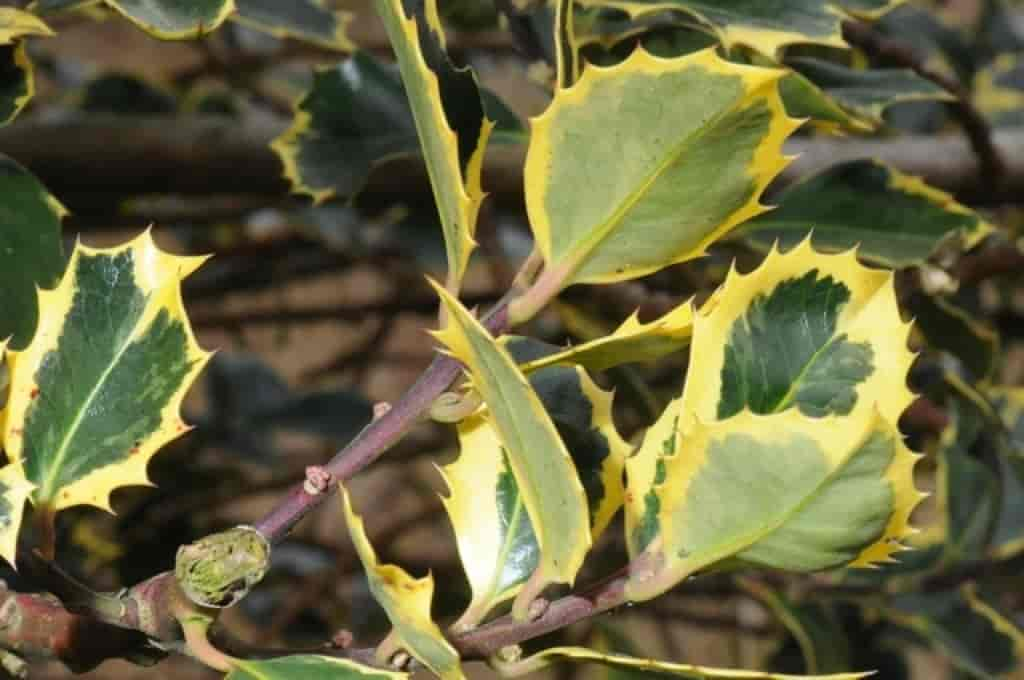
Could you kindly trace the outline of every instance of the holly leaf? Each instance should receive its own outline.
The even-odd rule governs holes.
[[[431,574],[416,580],[398,566],[379,563],[375,551],[366,534],[362,519],[354,513],[348,493],[342,485],[341,494],[346,521],[354,546],[366,572],[370,591],[385,611],[393,627],[391,638],[434,673],[445,680],[460,680],[463,676],[458,655],[431,617],[431,611],[434,583]],[[382,644],[379,651],[388,647]]]
[[[544,668],[555,663],[564,662],[601,665],[622,673],[627,678],[656,678],[676,677],[707,680],[856,680],[870,676],[871,672],[842,673],[827,675],[792,675],[736,669],[717,668],[667,662],[616,654],[604,653],[581,647],[552,647],[521,661],[506,663],[497,662],[498,671],[508,677],[517,676]]]
[[[0,305],[5,310],[0,325],[0,338],[10,338],[10,348],[20,350],[27,346],[36,328],[39,313],[36,292],[37,287],[51,288],[56,285],[65,265],[61,237],[61,221],[68,212],[31,173],[10,158],[0,154],[0,188],[5,199],[0,205]]]
[[[586,494],[569,451],[541,400],[506,349],[500,346],[470,313],[449,293],[435,284],[448,320],[446,328],[434,334],[447,348],[449,353],[467,367],[475,390],[479,393],[488,409],[488,421],[497,433],[506,454],[541,551],[536,571],[517,597],[513,610],[517,618],[524,618],[530,602],[549,583],[572,583],[591,544],[590,517]]]
[[[471,603],[455,625],[459,629],[468,629],[476,625],[497,605],[515,596],[539,565],[541,550],[516,479],[498,433],[488,420],[488,411],[484,410],[459,423],[460,457],[442,471],[449,489],[449,495],[444,502],[455,532],[460,554],[473,594]],[[570,453],[587,494],[593,540],[600,536],[622,503],[622,467],[630,447],[620,436],[612,421],[612,394],[601,390],[582,369],[557,366],[539,370],[530,375],[530,381]],[[515,357],[517,342],[507,345]]]
[[[766,248],[775,243],[785,249],[805,239],[809,233],[815,246],[822,250],[837,251],[857,247],[859,256],[868,261],[895,268],[919,265],[943,243],[956,239],[962,248],[969,249],[995,230],[993,226],[972,210],[955,201],[951,195],[927,185],[919,178],[904,174],[878,161],[858,160],[836,165],[819,174],[789,188],[776,198],[778,207],[743,226],[741,234],[759,247]]]
[[[181,301],[181,280],[198,267],[206,258],[173,256],[158,249],[148,231],[127,244],[109,249],[94,249],[77,244],[64,275],[56,289],[39,291],[39,322],[33,341],[11,361],[11,388],[3,434],[6,451],[13,465],[36,487],[32,495],[33,504],[56,510],[85,503],[109,510],[109,493],[125,485],[149,485],[145,467],[161,446],[188,431],[179,414],[182,399],[209,356],[196,344]]]
[[[231,17],[239,23],[279,38],[291,38],[323,47],[347,52],[354,50],[354,45],[346,34],[353,17],[350,12],[333,10],[326,6],[322,0],[291,0],[287,3],[276,0],[233,0],[238,12]]]
[[[445,54],[445,36],[437,13],[436,0],[408,3],[398,0],[375,0],[375,6],[384,23],[402,75],[434,194],[444,233],[449,267],[448,288],[457,291],[473,248],[477,216],[484,196],[481,186],[481,175],[484,153],[494,122],[487,116],[475,76],[470,69],[456,69]]]
[[[35,91],[34,78],[32,63],[27,54],[25,36],[42,36],[47,37],[55,35],[46,24],[34,14],[9,7],[0,7],[0,125],[5,125],[13,120],[33,96]]]
[[[105,4],[115,10],[141,29],[157,38],[165,40],[181,40],[197,38],[218,28],[236,8],[233,0],[103,0]]]
[[[1024,125],[1024,61],[1019,54],[1003,54],[975,74],[973,88],[975,102],[980,110],[993,125],[1004,126],[1017,126]]]
[[[785,114],[777,87],[783,71],[734,64],[719,58],[712,49],[673,59],[660,59],[639,48],[626,61],[609,68],[588,67],[574,87],[558,89],[548,109],[533,121],[525,168],[527,205],[531,226],[547,267],[536,287],[559,289],[574,283],[606,283],[637,277],[701,255],[706,246],[742,222],[766,210],[757,197],[788,161],[781,154],[782,141],[800,124]],[[700,97],[679,96],[680,92],[702,92]]]
[[[346,659],[317,655],[294,655],[262,660],[238,659],[233,661],[233,669],[225,676],[225,680],[293,680],[300,677],[306,680],[404,680],[410,674],[366,666]]]
[[[623,10],[633,19],[656,12],[679,11],[695,18],[711,28],[727,48],[742,44],[770,57],[776,57],[785,46],[793,44],[813,44],[840,48],[848,46],[841,36],[841,20],[850,17],[873,19],[882,15],[900,3],[889,0],[800,0],[784,3],[766,3],[755,0],[743,0],[736,2],[714,2],[707,0],[579,0],[582,7],[603,7]]]
[[[31,482],[27,481],[18,469],[13,464],[9,464],[0,469],[0,556],[14,567],[15,561],[18,535],[23,517],[24,507],[34,487]]]
[[[560,364],[576,364],[591,370],[600,371],[625,363],[654,361],[683,348],[689,343],[692,330],[692,318],[693,314],[691,301],[687,300],[661,317],[646,323],[641,323],[636,312],[609,334],[567,349],[528,361],[519,366],[525,374],[545,367]]]
[[[908,451],[896,426],[873,410],[860,410],[855,415],[814,418],[792,409],[766,416],[745,410],[727,419],[709,423],[697,420],[680,425],[686,431],[676,454],[664,457],[665,481],[654,487],[660,505],[658,517],[660,532],[636,561],[645,566],[632,573],[626,587],[627,598],[638,601],[654,598],[695,573],[720,566],[755,566],[805,572],[848,566],[867,566],[889,559],[911,532],[909,516],[923,495],[913,487],[912,471],[918,456]]]
[[[989,380],[994,376],[1000,356],[1000,339],[998,333],[984,321],[974,316],[945,297],[920,292],[909,297],[907,306],[914,316],[916,326],[925,337],[931,347],[948,352],[961,361],[976,380]]]

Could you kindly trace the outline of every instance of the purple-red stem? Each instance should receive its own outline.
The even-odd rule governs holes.
[[[335,455],[325,467],[335,481],[347,480],[366,467],[402,438],[423,416],[432,404],[457,378],[463,366],[446,355],[437,355],[411,388],[384,415],[368,424],[351,442]],[[330,496],[332,492],[311,494],[306,491],[303,483],[297,483],[274,509],[253,526],[274,544],[284,539],[295,524]],[[500,303],[481,321],[490,332],[498,334],[505,330],[508,324],[507,304]]]

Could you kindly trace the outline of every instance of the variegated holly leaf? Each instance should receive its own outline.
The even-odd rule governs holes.
[[[209,356],[197,346],[182,305],[181,280],[198,267],[206,258],[174,256],[158,249],[148,231],[127,244],[109,249],[93,249],[78,244],[57,288],[39,291],[39,322],[33,341],[11,361],[11,386],[3,437],[9,459],[35,487],[32,501],[53,511],[82,503],[108,509],[110,492],[122,486],[149,484],[145,467],[160,447],[188,430],[178,413],[182,399]]]
[[[444,503],[454,528],[460,554],[473,594],[471,603],[455,626],[460,629],[469,629],[481,621],[496,605],[515,596],[536,569],[540,560],[540,547],[501,439],[488,420],[486,409],[459,423],[460,456],[456,462],[442,469],[450,492]],[[604,531],[623,500],[622,467],[630,446],[621,438],[612,421],[612,394],[601,390],[580,367],[553,366],[531,373],[530,381],[571,455],[587,495],[594,541]],[[515,359],[523,359],[517,346],[535,344],[523,338],[506,344]]]
[[[24,38],[28,36],[52,36],[53,32],[44,22],[32,13],[9,7],[0,7],[0,125],[4,125],[12,121],[32,97],[35,90],[32,63],[26,52],[26,44]]]
[[[215,30],[236,9],[234,0],[103,0],[104,4],[115,10],[144,31],[157,38],[165,40],[178,40],[195,38]]]
[[[1006,428],[1009,439],[1009,455],[1000,456],[1000,478],[1003,484],[999,517],[992,541],[992,551],[997,557],[1006,558],[1024,553],[1024,388],[996,388],[989,391],[998,414]]]
[[[840,25],[844,16],[871,19],[881,16],[900,3],[893,0],[800,0],[779,4],[748,0],[717,2],[707,0],[579,0],[583,7],[605,7],[623,10],[635,18],[651,13],[675,10],[688,14],[711,27],[725,46],[744,45],[773,58],[787,45],[807,43],[835,47],[845,47]]]
[[[934,349],[948,352],[960,360],[976,380],[988,380],[993,377],[1000,357],[1000,339],[997,331],[984,321],[943,297],[920,292],[910,297],[907,303],[908,310],[913,314],[916,326]]]
[[[685,431],[676,453],[662,458],[665,466],[664,482],[654,487],[659,503],[659,533],[636,561],[643,566],[632,573],[626,587],[627,598],[638,601],[652,599],[697,572],[721,566],[756,566],[804,572],[847,566],[865,566],[888,560],[910,533],[909,516],[923,495],[914,488],[912,474],[918,456],[908,451],[896,426],[873,409],[862,409],[850,415],[815,418],[793,409],[765,416],[746,410],[725,420],[706,423],[697,419],[679,426]]]
[[[470,69],[456,69],[445,54],[445,37],[437,13],[436,0],[409,4],[411,15],[403,0],[375,0],[375,7],[383,20],[405,84],[445,237],[449,272],[447,284],[450,290],[457,290],[473,247],[477,216],[484,196],[481,186],[481,175],[484,153],[494,122],[487,117],[475,76]]]
[[[675,455],[679,447],[679,423],[682,398],[677,398],[668,405],[653,425],[645,432],[641,445],[626,462],[627,491],[624,504],[627,549],[631,558],[637,558],[661,532],[661,499],[656,489],[665,482],[667,470],[667,459]]]
[[[773,249],[757,269],[745,275],[731,270],[724,284],[696,315],[682,410],[706,422],[728,417],[747,409],[759,414],[779,413],[793,407],[810,416],[843,415],[876,407],[894,422],[913,399],[905,380],[914,356],[906,347],[911,324],[901,321],[891,272],[862,267],[853,251],[832,255],[817,253],[806,240],[785,253]]]
[[[548,109],[534,121],[526,162],[526,200],[531,226],[547,267],[534,288],[549,293],[575,283],[605,283],[637,277],[701,255],[708,245],[738,224],[766,210],[757,200],[764,188],[786,164],[780,145],[799,124],[784,113],[777,85],[783,71],[733,64],[707,50],[674,59],[662,59],[638,49],[626,61],[609,68],[587,68],[573,88],[558,89]],[[679,96],[680,92],[702,92],[700,97]]]
[[[636,312],[609,334],[567,349],[531,360],[519,366],[526,373],[557,364],[576,364],[591,370],[600,371],[625,363],[654,361],[685,347],[690,341],[693,314],[691,301],[687,300],[661,317],[646,323],[640,323]]]
[[[981,678],[1007,677],[1017,667],[1024,650],[1024,637],[1019,629],[981,596],[971,583],[958,589],[936,593],[914,592],[895,596],[882,612],[888,620],[915,633],[929,643],[934,650],[949,658],[953,665],[970,677]]]
[[[755,244],[766,248],[776,242],[785,249],[811,236],[815,246],[823,250],[834,251],[857,247],[860,258],[891,267],[902,267],[920,264],[942,243],[957,238],[962,248],[971,248],[993,231],[993,227],[977,213],[955,201],[951,195],[927,185],[917,177],[906,175],[878,161],[859,160],[839,164],[786,190],[775,199],[778,207],[744,225],[741,234]]]
[[[447,347],[449,353],[467,367],[475,390],[479,393],[488,409],[487,420],[497,433],[506,454],[541,551],[536,570],[517,596],[512,613],[520,619],[526,616],[528,606],[546,585],[553,583],[572,583],[591,544],[590,517],[585,490],[571,456],[544,404],[518,367],[515,360],[459,302],[440,286],[435,285],[447,315],[447,327],[434,335]]]
[[[31,339],[36,327],[38,315],[38,305],[35,292],[37,288],[53,288],[57,283],[65,265],[61,237],[61,220],[68,212],[41,184],[31,173],[10,158],[0,154],[0,186],[4,199],[0,204],[0,307],[5,311],[0,320],[0,338],[10,338],[10,348],[17,350],[23,349]]]
[[[287,3],[276,0],[233,0],[238,10],[231,18],[242,24],[281,38],[291,38],[335,50],[352,51],[354,47],[346,32],[353,17],[350,12],[334,10],[326,6],[322,0],[291,0]]]
[[[353,510],[348,492],[341,486],[341,494],[347,526],[354,546],[366,573],[370,591],[386,613],[393,627],[389,642],[378,647],[378,654],[388,655],[394,652],[393,645],[400,646],[434,673],[445,680],[460,680],[463,676],[458,655],[431,617],[431,611],[434,583],[431,574],[416,580],[398,566],[380,563],[373,547],[366,534],[362,519]],[[388,662],[389,658],[380,658],[380,662]]]
[[[1019,54],[1005,54],[998,57],[993,63],[978,71],[974,79],[974,100],[979,108],[994,125],[1009,126],[1017,126],[1024,125],[1024,61]]]
[[[225,676],[225,680],[295,680],[299,678],[306,680],[403,680],[409,677],[408,673],[390,671],[362,665],[350,660],[320,655],[294,655],[262,660],[238,659],[233,662],[233,669]]]
[[[493,662],[499,672],[507,677],[518,676],[544,668],[554,663],[565,662],[602,665],[617,671],[616,677],[657,680],[672,677],[688,678],[698,680],[856,680],[870,676],[871,672],[842,673],[827,675],[792,675],[736,669],[717,668],[674,663],[601,652],[582,647],[556,647],[547,649],[521,661],[503,663]]]
[[[28,6],[28,10],[33,13],[39,15],[45,15],[74,10],[99,4],[103,0],[33,0]]]
[[[0,469],[0,556],[14,567],[18,535],[20,529],[25,504],[31,494],[34,487],[32,483],[26,480],[19,470],[13,464],[9,464]]]

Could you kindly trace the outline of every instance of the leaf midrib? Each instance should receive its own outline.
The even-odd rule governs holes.
[[[698,138],[703,137],[708,129],[712,128],[728,115],[740,109],[743,104],[753,99],[753,93],[746,90],[746,83],[741,76],[736,74],[743,89],[742,95],[731,106],[720,111],[713,116],[703,125],[693,130],[680,141],[666,156],[666,160],[656,166],[648,175],[639,186],[607,219],[591,232],[592,236],[580,240],[576,250],[578,254],[570,263],[570,268],[573,273],[579,271],[592,253],[599,247],[648,192],[651,186],[665,174],[666,170],[678,160],[683,154]],[[698,70],[707,70],[698,65]]]
[[[132,331],[125,336],[125,340],[112,357],[108,365],[101,374],[90,392],[77,411],[75,417],[66,431],[59,448],[50,465],[45,479],[39,488],[39,497],[45,500],[51,499],[52,486],[61,469],[71,443],[85,418],[88,408],[95,399],[120,360],[137,335],[149,303],[149,297],[148,293],[141,312],[133,324]]]

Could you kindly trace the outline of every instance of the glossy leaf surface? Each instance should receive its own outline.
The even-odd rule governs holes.
[[[783,248],[791,247],[811,234],[815,246],[822,250],[835,251],[856,247],[859,256],[865,260],[891,267],[902,267],[920,264],[942,243],[950,239],[959,239],[963,248],[970,248],[993,231],[993,227],[975,212],[957,202],[948,194],[876,161],[860,160],[839,164],[784,191],[775,200],[778,207],[743,226],[742,235],[765,249],[776,242]]]
[[[112,8],[143,30],[157,38],[168,40],[191,39],[215,30],[236,9],[234,0],[104,0],[105,4]]]
[[[540,548],[515,477],[497,431],[489,422],[484,410],[459,423],[460,458],[442,470],[450,491],[445,506],[455,531],[460,553],[473,593],[473,599],[457,625],[468,627],[478,622],[497,604],[515,596],[540,563]],[[622,503],[622,466],[630,448],[618,433],[612,421],[612,395],[601,390],[581,368],[549,367],[530,374],[530,381],[570,453],[587,494],[594,540],[602,533]],[[517,353],[514,343],[509,343],[514,357]]]
[[[776,85],[783,71],[732,64],[709,50],[674,59],[660,59],[638,49],[626,61],[609,68],[588,67],[574,87],[558,90],[548,109],[534,120],[526,162],[526,202],[532,228],[548,269],[538,284],[561,288],[574,283],[605,283],[637,277],[701,255],[709,244],[740,223],[766,210],[757,200],[765,186],[786,164],[780,145],[799,123],[785,115]],[[682,97],[677,93],[700,91],[701,97]]]
[[[148,461],[163,445],[187,431],[179,412],[182,399],[209,356],[197,346],[182,305],[181,281],[204,261],[204,257],[178,257],[159,250],[148,231],[125,245],[109,249],[93,249],[78,244],[59,286],[39,292],[40,323],[32,342],[13,359],[11,373],[11,389],[3,438],[8,456],[34,486],[33,503],[59,509],[82,503],[109,509],[109,494],[119,486],[149,484],[146,472]]]
[[[347,28],[353,17],[349,12],[331,10],[322,0],[291,0],[284,2],[277,0],[233,0],[238,10],[233,18],[243,24],[281,38],[291,38],[332,49],[351,51],[355,47],[346,34]]]
[[[467,367],[473,384],[489,410],[488,421],[494,427],[505,451],[541,550],[537,571],[531,578],[536,592],[549,583],[572,583],[591,544],[590,515],[585,491],[571,456],[541,400],[506,349],[500,346],[457,300],[435,284],[447,314],[447,327],[435,334],[452,355]]]
[[[27,346],[36,328],[39,313],[36,288],[53,288],[57,283],[65,265],[61,237],[61,222],[67,211],[31,173],[10,158],[0,155],[0,185],[4,198],[0,205],[0,304],[5,312],[0,319],[0,337],[10,337],[9,346],[17,351]]]

